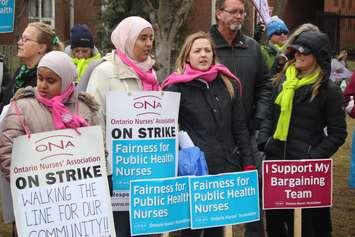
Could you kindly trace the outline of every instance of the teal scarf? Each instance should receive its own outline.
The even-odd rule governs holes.
[[[21,65],[20,69],[18,73],[15,78],[16,88],[16,90],[20,88],[22,88],[25,83],[26,79],[30,77],[35,77],[37,72],[37,66],[36,66],[33,68],[29,68],[25,65]]]

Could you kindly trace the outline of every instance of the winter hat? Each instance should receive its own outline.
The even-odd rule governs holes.
[[[76,79],[77,74],[76,72],[76,68],[72,61],[72,58],[70,57],[65,53],[61,51],[51,51],[43,56],[39,62],[38,64],[38,68],[43,67],[45,67],[51,70],[57,74],[61,79],[61,93],[63,93]]]
[[[84,25],[77,24],[73,26],[71,30],[71,35],[70,39],[71,49],[78,47],[83,47],[94,48],[93,36],[86,24]]]
[[[292,45],[287,48],[293,52],[297,51],[301,53],[306,54],[312,53],[315,57],[317,62],[320,66],[323,69],[330,73],[331,60],[330,49],[330,44],[329,39],[327,35],[321,32],[309,31],[305,31],[297,36],[295,40]]]
[[[266,26],[267,32],[267,37],[269,38],[273,37],[271,36],[277,32],[281,32],[287,34],[288,34],[289,31],[286,25],[283,20],[281,20],[278,16],[274,16],[270,18],[270,20]]]

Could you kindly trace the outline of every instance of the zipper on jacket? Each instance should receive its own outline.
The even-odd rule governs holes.
[[[197,79],[200,81],[204,84],[206,85],[207,89],[210,89],[208,82],[205,81],[201,79]]]
[[[284,144],[284,153],[283,151],[284,155],[283,153],[283,159],[286,160],[286,155],[287,143],[287,139]]]

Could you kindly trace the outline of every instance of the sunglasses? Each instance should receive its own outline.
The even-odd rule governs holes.
[[[308,53],[297,51],[294,52],[296,53],[307,56],[308,55],[312,54],[312,52],[306,52]]]
[[[288,31],[280,30],[276,31],[272,34],[278,35],[279,36],[283,34],[286,35],[289,33]]]

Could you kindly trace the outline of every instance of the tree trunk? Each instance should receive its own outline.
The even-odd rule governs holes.
[[[171,70],[171,65],[170,67],[171,61],[171,49],[172,47],[170,43],[165,39],[161,39],[159,43],[156,44],[156,55],[158,55],[158,60],[157,60],[160,65],[159,64],[159,69],[157,72],[158,79],[159,81],[163,81],[166,77],[166,76],[170,74]]]
[[[245,20],[243,26],[243,33],[251,37],[253,37],[254,33],[254,26],[255,24],[254,19],[255,15],[254,14],[254,7],[251,1],[246,1],[245,4],[245,9],[247,13],[247,15],[245,18]]]
[[[275,5],[274,3],[273,15],[277,15],[282,18],[283,16],[284,11],[287,4],[288,0],[276,0]]]
[[[176,43],[178,33],[183,24],[187,18],[192,6],[193,0],[174,0],[176,1],[159,0],[159,5],[158,9],[155,8],[150,0],[145,0],[144,3],[145,12],[148,13],[151,21],[155,30],[155,53],[157,58],[157,62],[159,62],[158,78],[160,81],[164,80],[169,73],[171,73],[171,59],[171,51],[174,47]]]

